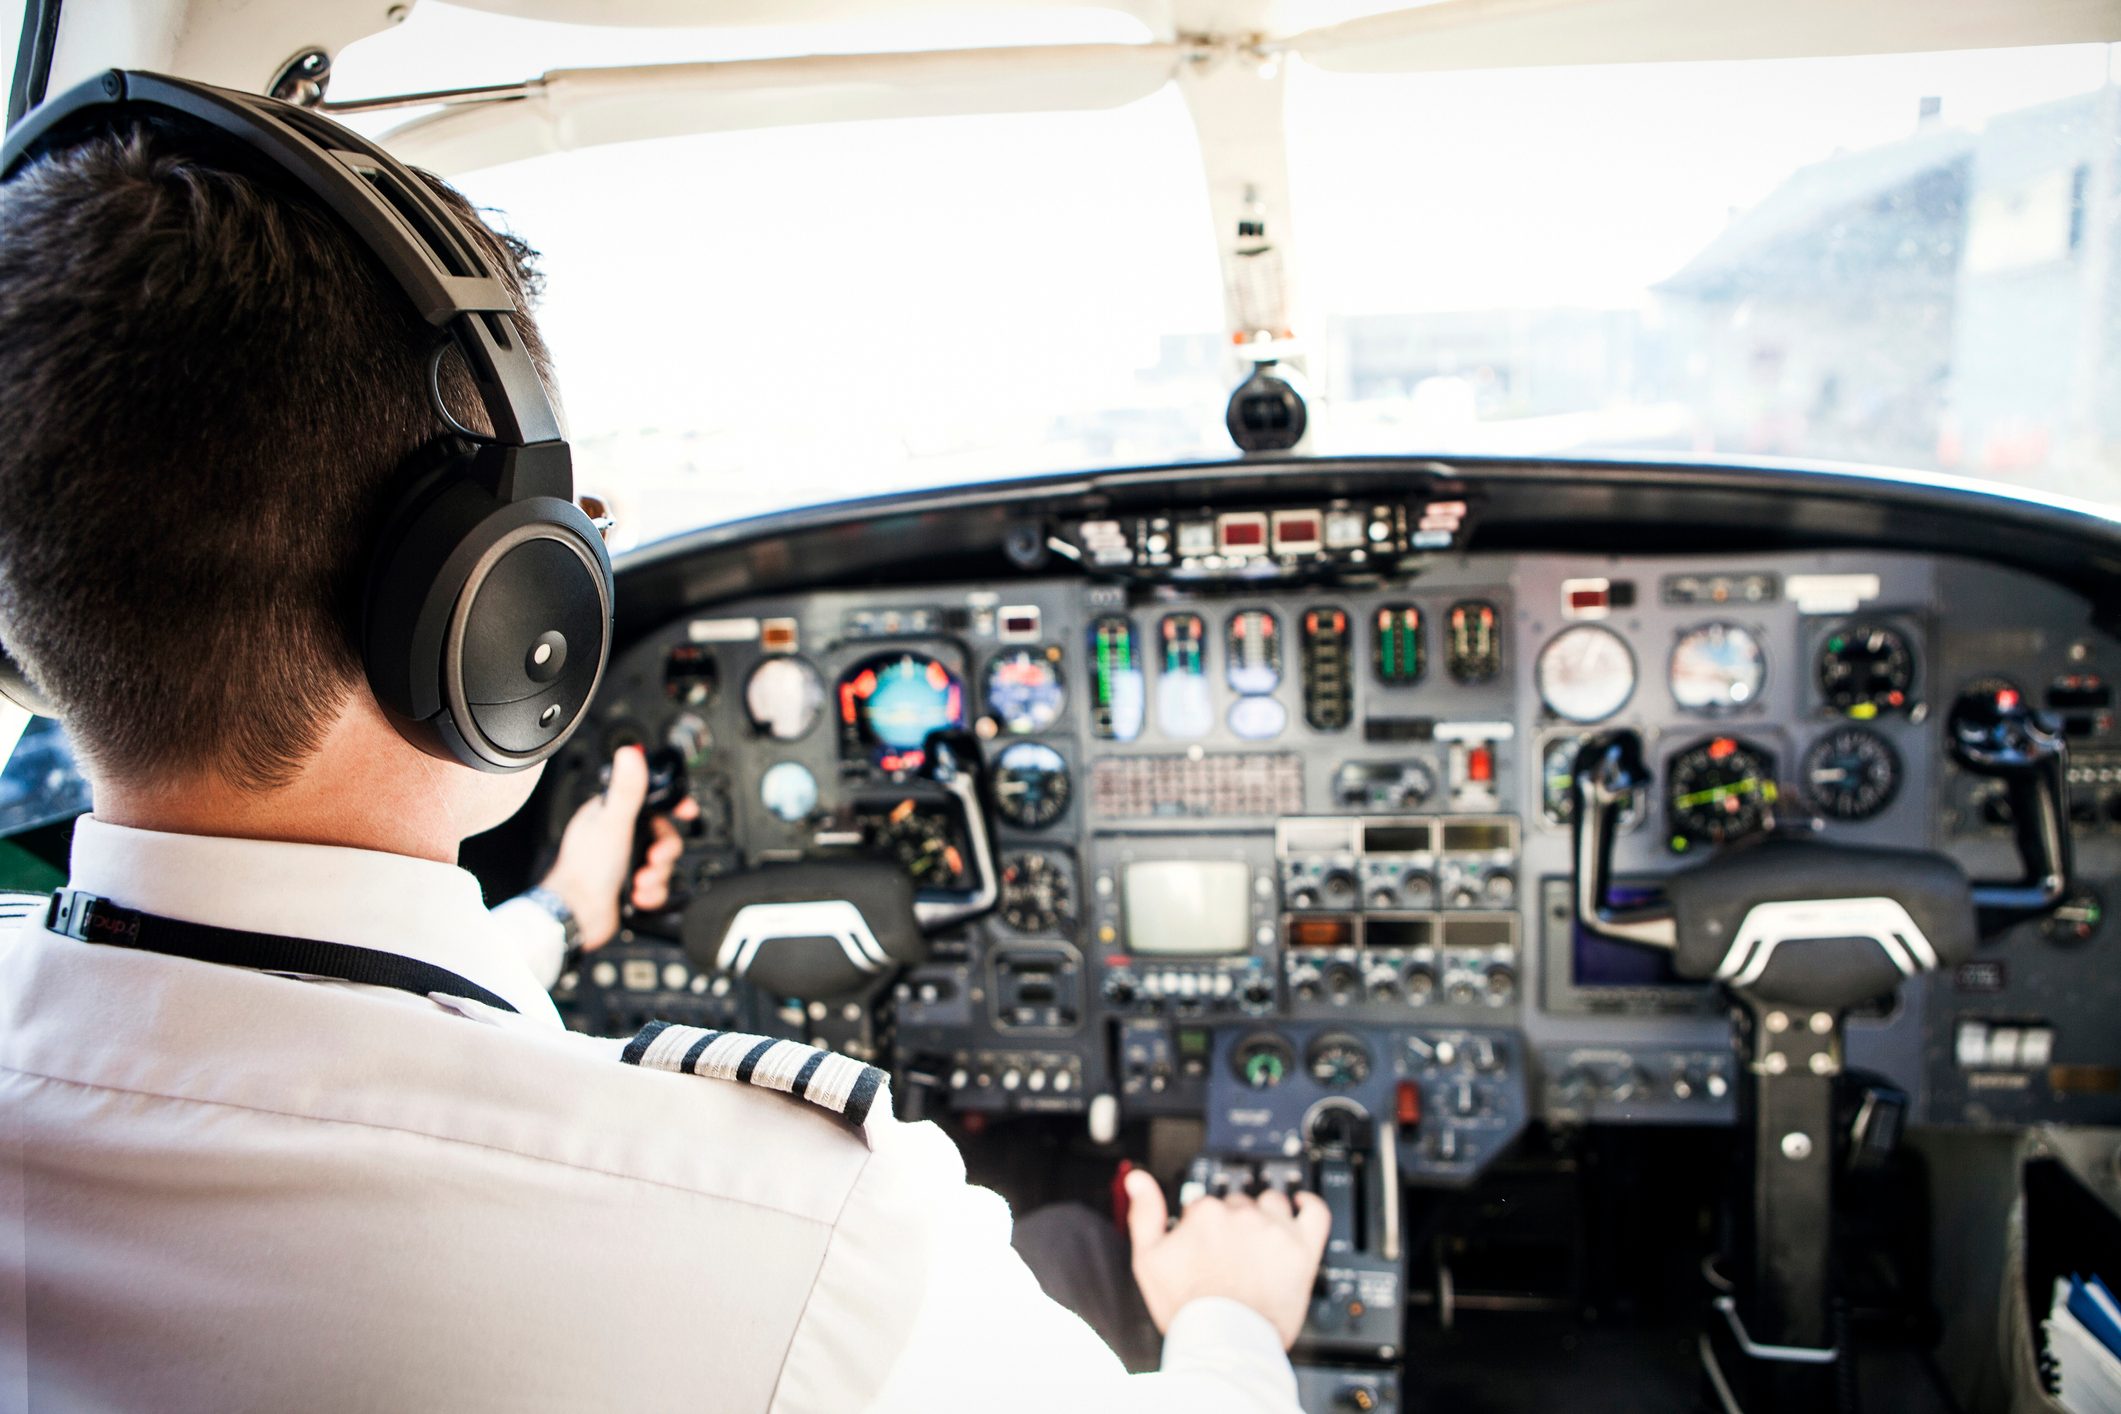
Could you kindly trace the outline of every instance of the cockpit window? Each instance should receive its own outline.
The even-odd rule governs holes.
[[[2105,45],[1962,53],[1375,76],[1293,69],[1289,120],[1300,276],[1320,340],[1313,364],[1320,451],[1729,455],[1851,462],[1959,474],[2113,503],[2121,494],[2121,298],[2112,269],[2117,233],[2113,159],[2121,118]]]
[[[79,769],[71,743],[56,719],[32,718],[12,754],[0,762],[0,839],[52,822],[77,815],[89,809],[89,787]]]
[[[547,288],[539,313],[558,365],[581,482],[614,497],[623,544],[784,507],[1013,474],[1227,455],[1221,301],[1205,179],[1184,101],[1171,89],[1108,111],[968,116],[759,129],[605,146],[449,175],[541,252]],[[414,91],[618,58],[543,52],[516,66],[443,76],[396,32],[351,48],[336,69],[332,96]],[[1082,37],[1142,39],[1139,22],[1107,16]],[[632,63],[712,55],[630,50]],[[829,48],[860,47],[864,35],[825,35]],[[749,56],[773,42],[739,30]],[[919,45],[901,24],[889,48]]]

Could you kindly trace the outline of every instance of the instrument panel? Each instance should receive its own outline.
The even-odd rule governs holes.
[[[635,741],[656,750],[701,802],[669,913],[635,918],[611,974],[571,973],[560,1000],[577,1025],[603,1025],[634,981],[680,1018],[780,1028],[888,1063],[918,1103],[988,1113],[1206,1116],[1226,1090],[1271,1091],[1284,1077],[1367,1094],[1377,1055],[1403,1055],[1409,1033],[1496,1037],[1510,1122],[1731,1123],[1730,1027],[1710,989],[1672,976],[1666,958],[1579,932],[1569,897],[1572,762],[1586,733],[1624,725],[1643,737],[1656,785],[1627,818],[1614,857],[1619,886],[1653,896],[1662,875],[1770,832],[1800,830],[1853,843],[1949,850],[1973,872],[2009,864],[2008,802],[1946,763],[1939,723],[1960,690],[1993,677],[2062,714],[2071,739],[2081,897],[1953,975],[1915,980],[1890,1011],[1850,1021],[1849,1062],[1908,1091],[1918,1121],[1969,1124],[2121,1119],[2121,1049],[2102,1020],[2121,1002],[2105,947],[2104,899],[2121,867],[2121,739],[2113,733],[2111,643],[2088,629],[2082,601],[2044,581],[1963,560],[1870,554],[1634,558],[1456,553],[1410,561],[1365,547],[1411,550],[1415,517],[1378,508],[1355,517],[1272,512],[1191,540],[1180,577],[1063,573],[971,586],[829,590],[703,608],[640,639],[614,662],[596,721],[558,763],[562,803],[587,792],[607,751]],[[929,937],[927,958],[855,1008],[800,1004],[678,966],[684,903],[734,870],[843,853],[898,861],[922,891],[959,894],[974,884],[966,821],[926,780],[933,733],[963,731],[977,742],[1000,897],[991,913]],[[1420,1143],[1399,1156],[1410,1181],[1452,1182],[1462,1162],[1454,1139],[1448,1162]],[[1264,577],[1247,568],[1309,553],[1333,573]],[[1146,556],[1160,531],[1146,518],[1127,543]],[[1331,556],[1303,536],[1338,534]]]

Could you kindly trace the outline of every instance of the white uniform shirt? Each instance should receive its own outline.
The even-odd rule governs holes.
[[[0,923],[0,1407],[68,1409],[683,1410],[823,1414],[1062,1410],[1295,1414],[1294,1376],[1268,1321],[1234,1301],[1197,1300],[1173,1321],[1160,1374],[1131,1377],[1085,1325],[1045,1297],[1009,1245],[1010,1215],[997,1195],[966,1185],[960,1155],[938,1128],[874,1114],[861,1134],[809,1103],[748,1086],[621,1065],[618,1043],[566,1032],[542,987],[559,966],[559,930],[533,908],[486,911],[475,879],[454,867],[360,850],[147,833],[83,819],[75,833],[72,886],[154,915],[392,951],[448,968],[512,1002],[520,1016],[354,984],[309,982],[70,939],[29,921]]]

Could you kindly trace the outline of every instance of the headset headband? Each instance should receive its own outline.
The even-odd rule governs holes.
[[[148,73],[111,70],[41,104],[0,143],[0,182],[10,178],[35,152],[127,113],[172,115],[223,133],[299,182],[372,252],[425,321],[450,333],[467,361],[499,447],[559,447],[560,457],[535,456],[535,486],[512,485],[530,466],[509,464],[496,490],[508,501],[533,493],[572,499],[572,478],[555,413],[515,323],[516,309],[508,288],[423,180],[383,149],[335,122],[274,99]]]
[[[247,158],[302,185],[374,257],[424,321],[443,335],[428,366],[428,394],[439,419],[479,447],[451,464],[464,480],[485,489],[493,527],[529,519],[589,541],[584,563],[603,579],[596,590],[607,627],[589,660],[599,681],[609,641],[609,561],[593,527],[573,509],[572,457],[548,394],[519,329],[509,286],[426,181],[380,147],[328,118],[277,100],[156,74],[111,70],[41,104],[0,141],[0,183],[13,178],[34,156],[133,117],[173,119],[224,137]],[[516,769],[549,755],[566,731],[534,748],[500,746],[467,720],[473,714],[462,684],[463,649],[448,635],[492,565],[474,536],[463,541],[464,553],[412,572],[392,558],[371,582],[362,634],[370,681],[403,730],[430,747],[488,769]],[[443,402],[437,374],[449,341],[460,350],[493,430],[489,437],[467,431]],[[50,711],[0,646],[0,694],[33,711]],[[437,553],[432,527],[413,537],[415,554]],[[441,542],[447,550],[470,531],[459,525]],[[445,703],[455,703],[447,729],[436,726]],[[430,669],[447,654],[439,676]]]

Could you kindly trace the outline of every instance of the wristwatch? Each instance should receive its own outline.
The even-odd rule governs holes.
[[[519,896],[551,915],[563,928],[563,947],[570,952],[581,945],[581,929],[573,911],[559,894],[542,886],[534,886]]]

